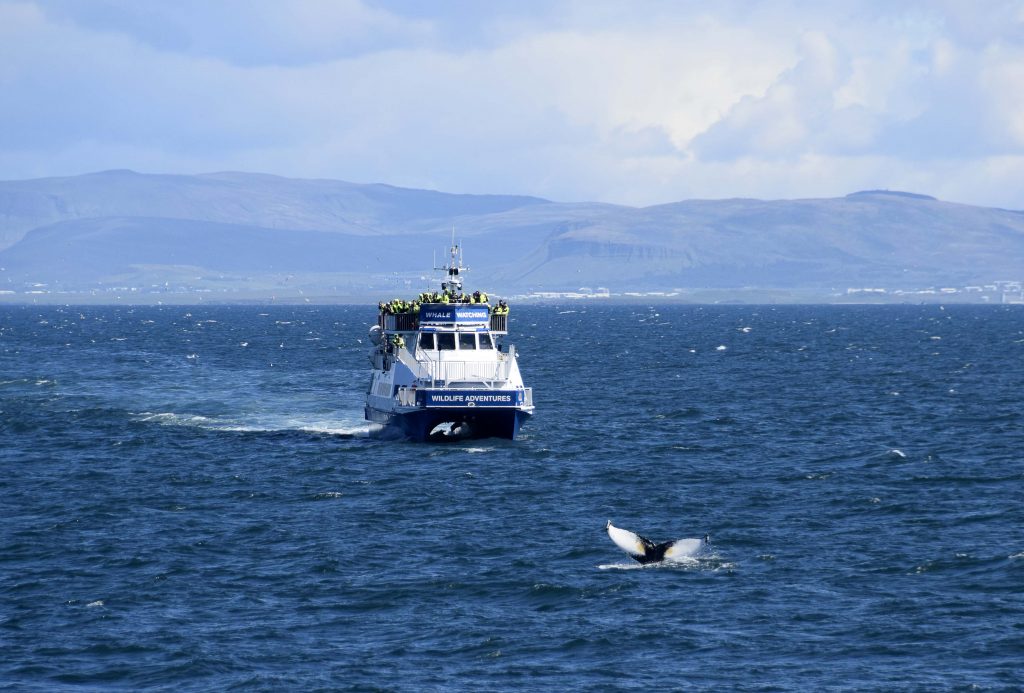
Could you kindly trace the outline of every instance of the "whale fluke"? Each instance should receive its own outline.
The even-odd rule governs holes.
[[[646,538],[628,530],[616,527],[609,520],[606,525],[607,532],[611,540],[621,549],[641,564],[653,563],[691,556],[698,552],[702,546],[710,543],[710,537],[706,534],[703,539],[685,539],[656,543]]]

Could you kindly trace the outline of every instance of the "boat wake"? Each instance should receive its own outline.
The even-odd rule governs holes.
[[[271,415],[247,417],[211,417],[192,414],[140,412],[135,415],[139,421],[157,423],[161,425],[191,427],[214,431],[233,432],[275,433],[291,431],[351,438],[368,437],[371,433],[371,426],[365,421],[350,419],[317,419],[278,415]]]

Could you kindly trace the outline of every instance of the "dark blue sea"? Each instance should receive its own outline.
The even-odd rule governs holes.
[[[642,690],[1020,690],[1024,684],[1024,306],[749,307],[576,305],[512,307],[510,334],[538,409],[519,439],[420,444],[375,439],[361,418],[372,307],[0,307],[0,689],[33,691],[88,690],[591,691]],[[617,548],[603,531],[608,520],[658,541],[710,535],[711,543],[692,560],[641,568]]]

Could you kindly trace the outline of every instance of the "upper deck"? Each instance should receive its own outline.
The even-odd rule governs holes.
[[[490,312],[490,307],[485,304],[466,304],[426,303],[420,305],[418,312],[396,313],[380,313],[378,325],[386,332],[413,332],[422,329],[431,329],[444,330],[453,329],[477,331],[486,330],[496,334],[507,334],[507,324],[508,314],[495,314]]]

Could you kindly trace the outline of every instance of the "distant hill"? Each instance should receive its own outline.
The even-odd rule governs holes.
[[[441,220],[499,212],[547,202],[537,198],[517,196],[449,194],[431,191],[402,189],[387,185],[363,185],[331,180],[297,180],[262,174],[224,173],[197,175],[148,175],[126,170],[115,170],[73,177],[0,182],[0,249],[12,245],[31,229],[58,222],[113,217],[167,218],[281,229],[328,231],[361,235],[399,233]]]
[[[116,284],[140,287],[174,283],[186,290],[204,283],[260,291],[286,278],[313,291],[422,283],[418,276],[429,273],[433,252],[444,250],[453,226],[464,247],[473,282],[504,290],[560,290],[606,285],[614,290],[682,288],[803,288],[956,285],[1020,278],[1024,271],[1024,213],[944,202],[922,194],[878,190],[857,192],[842,198],[768,201],[748,199],[693,200],[642,208],[593,203],[559,203],[528,196],[463,195],[325,180],[299,180],[259,174],[149,175],[125,171],[109,171],[76,177],[0,182],[0,282],[13,289],[40,284],[61,289],[79,289]]]

